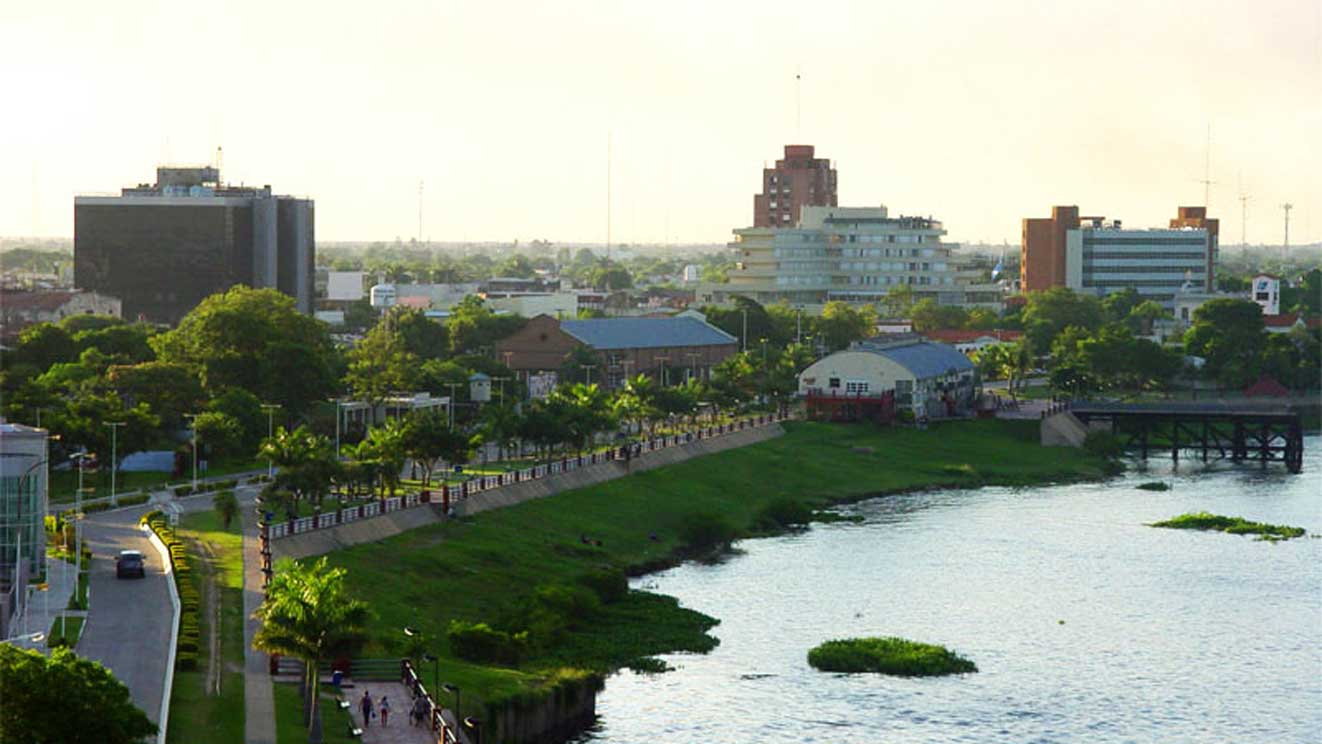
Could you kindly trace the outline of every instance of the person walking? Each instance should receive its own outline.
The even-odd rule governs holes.
[[[388,717],[390,709],[387,697],[383,695],[380,701],[380,713],[382,720],[381,728],[386,728],[388,723]]]
[[[424,697],[418,696],[414,702],[412,713],[413,720],[415,725],[426,725],[427,711],[427,702]]]
[[[370,692],[366,688],[360,701],[360,707],[362,715],[364,728],[370,727],[370,721],[374,713],[374,709],[373,702],[370,696]]]

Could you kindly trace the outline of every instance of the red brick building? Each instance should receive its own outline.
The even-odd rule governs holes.
[[[585,349],[595,357],[596,367],[588,371],[592,381],[609,388],[619,387],[626,377],[641,373],[675,383],[692,376],[708,380],[711,368],[736,352],[738,343],[736,338],[692,315],[657,318],[616,318],[561,321],[542,314],[532,319],[518,332],[496,343],[495,358],[517,372],[528,375],[559,370],[577,349]]]
[[[828,160],[815,158],[813,145],[785,145],[785,158],[776,161],[775,167],[763,170],[763,192],[754,196],[754,227],[792,227],[799,221],[801,207],[805,205],[820,206],[837,206],[837,174]]]

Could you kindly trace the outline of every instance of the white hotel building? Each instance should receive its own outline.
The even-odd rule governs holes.
[[[931,298],[940,304],[1000,309],[1003,294],[998,284],[975,284],[980,272],[969,269],[953,251],[957,246],[941,241],[946,232],[940,222],[928,217],[890,217],[886,207],[856,208],[804,205],[798,225],[790,228],[751,227],[735,230],[736,240],[729,245],[736,253],[736,268],[728,273],[729,283],[703,285],[699,291],[699,301],[721,303],[742,295],[764,304],[785,301],[795,304],[817,305],[832,301],[871,303],[879,301],[895,286],[908,285],[916,300]]]
[[[1125,288],[1133,288],[1145,299],[1154,300],[1172,310],[1179,292],[1210,292],[1212,278],[1207,267],[1212,265],[1215,245],[1206,228],[1184,227],[1168,229],[1122,229],[1118,221],[1107,224],[1097,218],[1090,225],[1066,231],[1065,239],[1066,261],[1066,286],[1077,291],[1102,297]]]

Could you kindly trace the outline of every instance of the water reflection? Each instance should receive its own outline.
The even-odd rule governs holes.
[[[1322,540],[1307,538],[1274,545],[1240,537],[1152,529],[1143,524],[1200,509],[1322,531],[1322,440],[1308,438],[1304,475],[1217,463],[1152,461],[1111,482],[1043,488],[902,494],[842,507],[865,521],[814,526],[810,532],[742,543],[743,555],[718,566],[686,565],[639,581],[719,619],[720,646],[709,655],[667,657],[679,670],[658,676],[616,675],[599,699],[600,724],[583,742],[926,742],[1317,741],[1322,714]],[[978,662],[980,674],[932,680],[821,674],[806,665],[806,649],[829,637],[892,634],[949,645]],[[1173,485],[1167,492],[1139,491],[1138,483],[1160,479]]]

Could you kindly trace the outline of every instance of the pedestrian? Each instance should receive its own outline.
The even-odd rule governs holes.
[[[415,699],[412,712],[413,717],[416,725],[426,725],[427,711],[427,700],[420,696]]]
[[[388,716],[390,708],[387,697],[383,695],[380,701],[380,712],[382,720],[382,728],[387,727],[388,720]]]
[[[374,713],[374,709],[373,702],[370,696],[370,692],[366,688],[360,701],[360,707],[362,714],[364,728],[370,727],[370,720]]]

